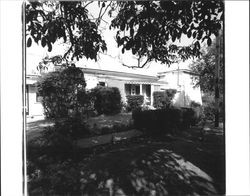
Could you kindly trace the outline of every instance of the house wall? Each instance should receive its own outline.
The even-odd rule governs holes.
[[[28,92],[26,96],[28,96],[28,101],[26,103],[28,104],[28,108],[29,114],[28,112],[28,117],[34,117],[39,116],[43,117],[43,107],[41,102],[37,102],[36,97],[37,97],[36,92],[36,87],[31,85],[28,85]]]
[[[86,89],[88,90],[93,88],[96,87],[99,82],[97,76],[89,74],[84,74],[84,78],[86,83]]]
[[[123,102],[126,102],[125,86],[125,82],[120,80],[112,79],[106,79],[106,83],[108,87],[116,87],[120,90],[121,96]]]
[[[202,97],[200,87],[194,87],[192,76],[191,74],[180,71],[178,75],[178,72],[170,72],[166,73],[164,77],[161,78],[161,81],[164,81],[168,83],[168,88],[171,89],[177,89],[177,94],[176,92],[174,99],[173,97],[173,102],[175,106],[185,107],[189,107],[192,100],[193,101],[202,104]]]

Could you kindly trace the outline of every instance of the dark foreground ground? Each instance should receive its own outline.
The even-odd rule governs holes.
[[[69,168],[67,175],[67,179],[73,173],[77,174],[77,178],[72,178],[72,187],[79,189],[82,195],[163,195],[223,195],[225,192],[225,180],[224,143],[222,129],[213,129],[206,131],[203,138],[201,139],[200,129],[196,128],[192,128],[175,137],[173,136],[163,136],[158,138],[145,136],[119,142],[115,144],[110,144],[82,150],[82,158],[79,157],[79,161],[73,166],[72,173]],[[68,182],[64,185],[59,183],[59,186],[68,186]],[[64,171],[54,171],[59,173]],[[78,189],[75,193],[79,193]]]
[[[97,150],[95,155],[87,161],[83,171],[83,178],[86,183],[83,187],[90,195],[98,192],[102,195],[104,191],[117,193],[114,195],[216,195],[225,193],[225,173],[224,152],[223,137],[220,131],[211,131],[204,136],[204,141],[200,141],[199,137],[200,135],[199,130],[193,128],[190,132],[181,138],[166,137],[156,138],[149,138],[147,137],[134,139],[133,141],[127,142],[106,149],[105,153]]]

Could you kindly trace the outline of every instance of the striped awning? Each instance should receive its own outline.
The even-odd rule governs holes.
[[[132,80],[130,81],[125,81],[125,84],[138,84],[153,85],[166,85],[167,83],[166,82],[152,81],[147,81],[149,80],[143,81],[138,81]]]

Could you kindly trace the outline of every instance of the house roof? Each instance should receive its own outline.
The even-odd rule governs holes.
[[[125,83],[130,84],[161,84],[166,85],[167,83],[168,82],[159,81],[159,78],[156,76],[141,74],[135,73],[131,73],[115,71],[105,70],[101,69],[85,68],[80,68],[84,73],[84,74],[99,75],[97,76],[101,78],[101,77],[118,80],[123,80]],[[41,75],[30,74],[26,76],[26,84],[35,84],[40,76]]]
[[[191,75],[195,75],[199,76],[199,74],[192,71],[188,69],[174,69],[176,70],[171,70],[162,72],[158,72],[158,75],[163,75],[167,73],[178,72],[178,71],[181,72],[186,73]]]
[[[104,75],[113,76],[129,78],[134,78],[136,79],[157,81],[158,79],[158,77],[149,75],[133,73],[122,72],[116,71],[104,70],[100,69],[84,68],[80,68],[82,69],[84,73],[89,74]]]

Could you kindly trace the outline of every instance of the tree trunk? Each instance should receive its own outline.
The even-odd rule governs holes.
[[[214,123],[215,127],[219,127],[219,95],[220,97],[219,92],[219,78],[220,68],[219,70],[220,66],[220,40],[221,39],[217,38],[216,43],[216,47],[217,53],[216,57],[215,74],[215,121]]]

